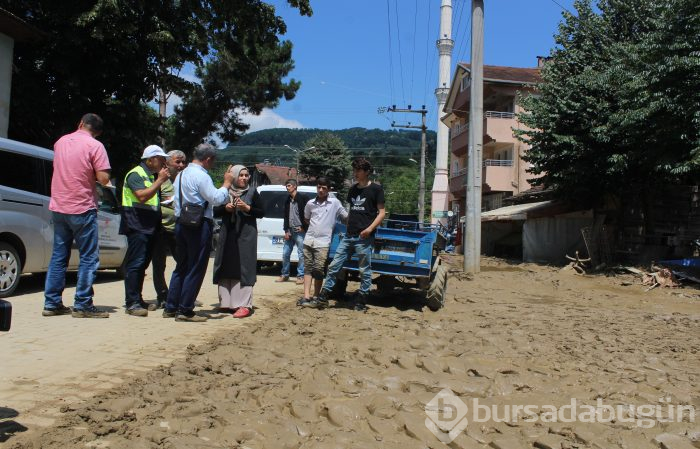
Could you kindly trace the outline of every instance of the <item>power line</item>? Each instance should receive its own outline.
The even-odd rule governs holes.
[[[430,2],[426,2],[428,12],[427,17],[426,43],[425,69],[424,85],[424,89],[423,104],[426,104],[427,95],[428,89],[427,90],[428,82],[428,70],[429,48],[431,40],[430,39],[431,12],[432,8]]]
[[[388,36],[389,40],[388,44],[389,48],[389,73],[390,95],[390,99],[393,104],[394,100],[393,65],[392,39],[391,25],[390,14],[390,5],[389,0],[385,0],[387,1],[387,12],[388,32]]]
[[[417,23],[417,18],[418,0],[415,1],[414,16],[414,22],[413,39],[412,52],[411,75],[411,79],[409,95],[410,95],[409,99],[412,103],[414,91],[413,89],[414,87],[415,59],[416,47]]]
[[[398,0],[395,0],[395,15],[396,19],[397,39],[399,59],[399,67],[401,83],[402,99],[403,103],[406,104],[405,89],[404,84],[403,69],[402,62],[401,39],[398,11]]]

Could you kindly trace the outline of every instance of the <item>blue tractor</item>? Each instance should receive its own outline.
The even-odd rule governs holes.
[[[444,305],[447,286],[447,267],[438,254],[444,249],[448,240],[449,233],[442,225],[423,224],[416,221],[409,221],[390,219],[384,222],[385,226],[377,228],[371,262],[373,275],[379,275],[373,281],[380,293],[393,291],[397,287],[416,288],[424,292],[426,304],[430,310],[437,311]],[[358,257],[354,255],[345,264],[343,274],[339,275],[333,293],[336,298],[341,299],[345,293],[348,277],[354,276],[358,271]],[[337,223],[329,252],[329,261],[334,254],[346,230],[343,224]]]

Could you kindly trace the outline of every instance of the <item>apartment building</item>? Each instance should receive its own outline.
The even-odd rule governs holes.
[[[527,180],[534,176],[526,172],[529,166],[521,157],[528,151],[528,146],[516,139],[513,130],[524,128],[516,117],[521,110],[519,95],[537,94],[536,86],[540,81],[540,68],[522,68],[484,65],[483,73],[484,82],[483,105],[484,115],[483,119],[482,186],[482,212],[501,207],[504,198],[526,191],[531,187]],[[470,65],[465,63],[458,63],[444,110],[445,115],[441,119],[450,129],[450,175],[449,184],[452,210],[459,210],[459,215],[464,215],[465,207],[465,185],[467,174],[468,132],[470,101]]]

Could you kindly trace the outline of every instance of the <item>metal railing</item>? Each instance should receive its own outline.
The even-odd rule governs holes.
[[[487,159],[483,161],[483,167],[492,166],[498,166],[509,167],[513,166],[513,160],[503,160]]]
[[[459,124],[453,127],[452,130],[452,137],[455,137],[467,131],[469,126],[468,123],[464,123],[466,124]]]
[[[458,177],[466,174],[468,170],[469,169],[465,167],[455,172],[453,171],[450,177],[452,178],[456,178]]]
[[[487,111],[483,115],[487,118],[496,118],[511,119],[515,118],[515,113],[511,112],[488,111]]]

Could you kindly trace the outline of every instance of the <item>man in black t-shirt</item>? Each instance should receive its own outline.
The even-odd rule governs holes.
[[[358,265],[361,281],[361,286],[355,298],[354,310],[363,311],[367,310],[366,302],[371,286],[371,256],[373,247],[375,230],[381,223],[385,217],[384,202],[384,192],[381,186],[370,181],[371,164],[365,158],[358,158],[352,162],[353,176],[356,182],[350,189],[347,199],[349,204],[349,212],[347,230],[346,234],[340,243],[329,267],[323,288],[317,299],[302,304],[306,307],[325,308],[329,304],[327,299],[335,284],[337,274],[341,271],[346,260],[357,252],[359,258]]]

